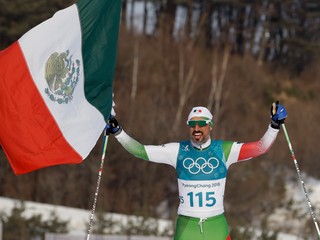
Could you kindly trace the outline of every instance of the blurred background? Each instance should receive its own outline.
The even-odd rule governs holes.
[[[316,216],[320,216],[320,193],[316,193],[312,187],[320,185],[319,135],[320,73],[319,63],[320,37],[320,2],[316,0],[166,0],[123,0],[121,22],[114,87],[117,118],[127,133],[144,144],[160,144],[188,139],[187,115],[193,106],[200,105],[208,107],[214,115],[214,124],[213,138],[241,142],[257,141],[263,135],[269,124],[271,103],[277,100],[286,107],[288,114],[286,125],[298,162],[310,194]],[[246,229],[252,227],[294,234],[305,239],[315,239],[316,233],[283,131],[280,132],[276,141],[268,153],[255,159],[230,166],[228,174],[225,198],[226,215],[234,235],[233,239],[247,239],[236,236],[236,229],[240,227]],[[97,206],[98,211],[128,214],[174,220],[179,201],[178,197],[175,170],[165,165],[145,162],[128,154],[114,138],[110,137]],[[100,163],[102,144],[102,137],[87,159],[80,165],[57,166],[39,170],[25,175],[15,176],[4,154],[0,149],[0,196],[43,203],[48,203],[86,209],[91,209]],[[28,0],[10,1],[0,0],[0,49],[6,48],[34,26],[51,17],[53,13],[74,3],[69,0]]]

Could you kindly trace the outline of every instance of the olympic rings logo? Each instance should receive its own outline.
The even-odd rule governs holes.
[[[213,157],[212,157],[207,160],[205,158],[201,157],[200,157],[195,160],[191,158],[185,158],[183,161],[183,167],[188,170],[191,174],[197,174],[201,171],[205,174],[209,174],[213,172],[213,170],[217,168],[219,165],[219,161],[217,158]]]

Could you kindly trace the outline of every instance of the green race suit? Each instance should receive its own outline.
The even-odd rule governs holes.
[[[195,218],[179,215],[177,220],[175,233],[174,240],[226,240],[228,236],[229,231],[226,219],[223,213],[217,216],[201,220],[199,218]]]

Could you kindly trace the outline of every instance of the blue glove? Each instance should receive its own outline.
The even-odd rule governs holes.
[[[116,135],[120,133],[122,129],[118,122],[114,116],[110,115],[110,116],[105,129],[107,135],[113,134],[117,134]]]
[[[283,124],[287,116],[287,112],[285,108],[281,105],[280,106],[279,101],[276,101],[278,102],[272,104],[271,107],[271,127],[275,128],[276,129],[280,129],[281,124]]]

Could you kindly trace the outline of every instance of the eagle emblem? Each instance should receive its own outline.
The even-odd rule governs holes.
[[[66,52],[58,53],[56,52],[52,54],[48,59],[45,66],[45,78],[48,86],[45,90],[45,92],[48,96],[53,102],[57,102],[59,104],[66,104],[73,99],[72,95],[77,84],[79,80],[80,70],[80,60],[77,59],[73,60],[68,50]]]

